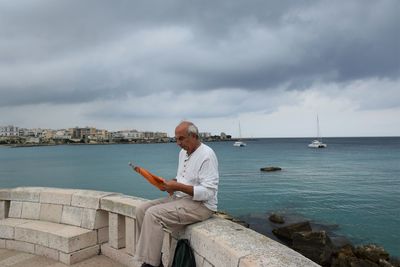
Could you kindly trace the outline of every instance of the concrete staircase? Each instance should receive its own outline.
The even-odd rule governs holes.
[[[62,263],[43,256],[39,256],[14,250],[0,249],[0,266],[3,267],[69,267]],[[125,267],[123,264],[118,263],[103,255],[99,255],[78,263],[69,266],[78,267]]]

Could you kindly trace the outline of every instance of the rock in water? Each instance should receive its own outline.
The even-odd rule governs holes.
[[[269,216],[269,220],[274,223],[281,224],[285,223],[283,216],[274,213]]]
[[[293,241],[292,248],[308,258],[324,266],[329,266],[330,261],[334,250],[334,247],[329,237],[325,231],[318,231],[316,232],[297,232],[293,234]]]
[[[309,221],[304,221],[306,222],[301,222],[282,227],[277,228],[272,231],[278,238],[288,241],[292,243],[293,238],[293,234],[297,232],[301,232],[312,231],[312,229]]]
[[[382,247],[374,245],[375,244],[370,244],[361,246],[355,248],[355,253],[358,257],[362,259],[366,259],[376,263],[379,263],[380,260],[388,261],[389,259],[389,253],[386,252]]]
[[[270,172],[273,171],[279,171],[283,169],[279,167],[275,167],[271,166],[273,167],[266,167],[260,168],[260,171]]]

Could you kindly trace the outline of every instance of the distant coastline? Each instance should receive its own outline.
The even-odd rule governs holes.
[[[52,146],[65,145],[105,145],[128,144],[155,144],[172,143],[176,142],[174,138],[165,138],[163,139],[144,139],[126,140],[122,140],[115,142],[98,142],[94,141],[86,142],[82,141],[78,142],[60,142],[44,143],[46,142],[32,143],[15,142],[7,143],[0,143],[0,146],[11,147],[9,148],[32,147]],[[238,140],[237,138],[222,139],[217,137],[202,138],[202,142],[232,142]],[[256,139],[251,139],[254,140]]]

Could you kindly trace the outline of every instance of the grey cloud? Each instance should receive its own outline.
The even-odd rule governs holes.
[[[243,90],[273,90],[284,85],[287,89],[302,90],[316,82],[347,82],[358,79],[368,79],[372,77],[395,79],[400,75],[399,46],[400,2],[394,0],[374,1],[319,2],[315,1],[261,1],[142,1],[25,1],[16,3],[12,1],[0,3],[0,72],[0,106],[42,103],[86,103],[94,100],[123,99],[129,96],[143,96],[166,91],[175,93],[193,90],[218,90],[222,88],[239,88]],[[169,43],[167,39],[177,37],[176,41]]]

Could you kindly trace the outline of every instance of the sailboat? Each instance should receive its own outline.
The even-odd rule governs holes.
[[[240,121],[239,124],[239,140],[234,143],[233,146],[238,147],[245,147],[247,144],[245,142],[241,141],[241,132]]]
[[[320,137],[319,126],[319,119],[317,114],[317,139],[313,140],[308,146],[310,148],[326,148],[327,146],[326,144],[322,143],[322,138]]]

